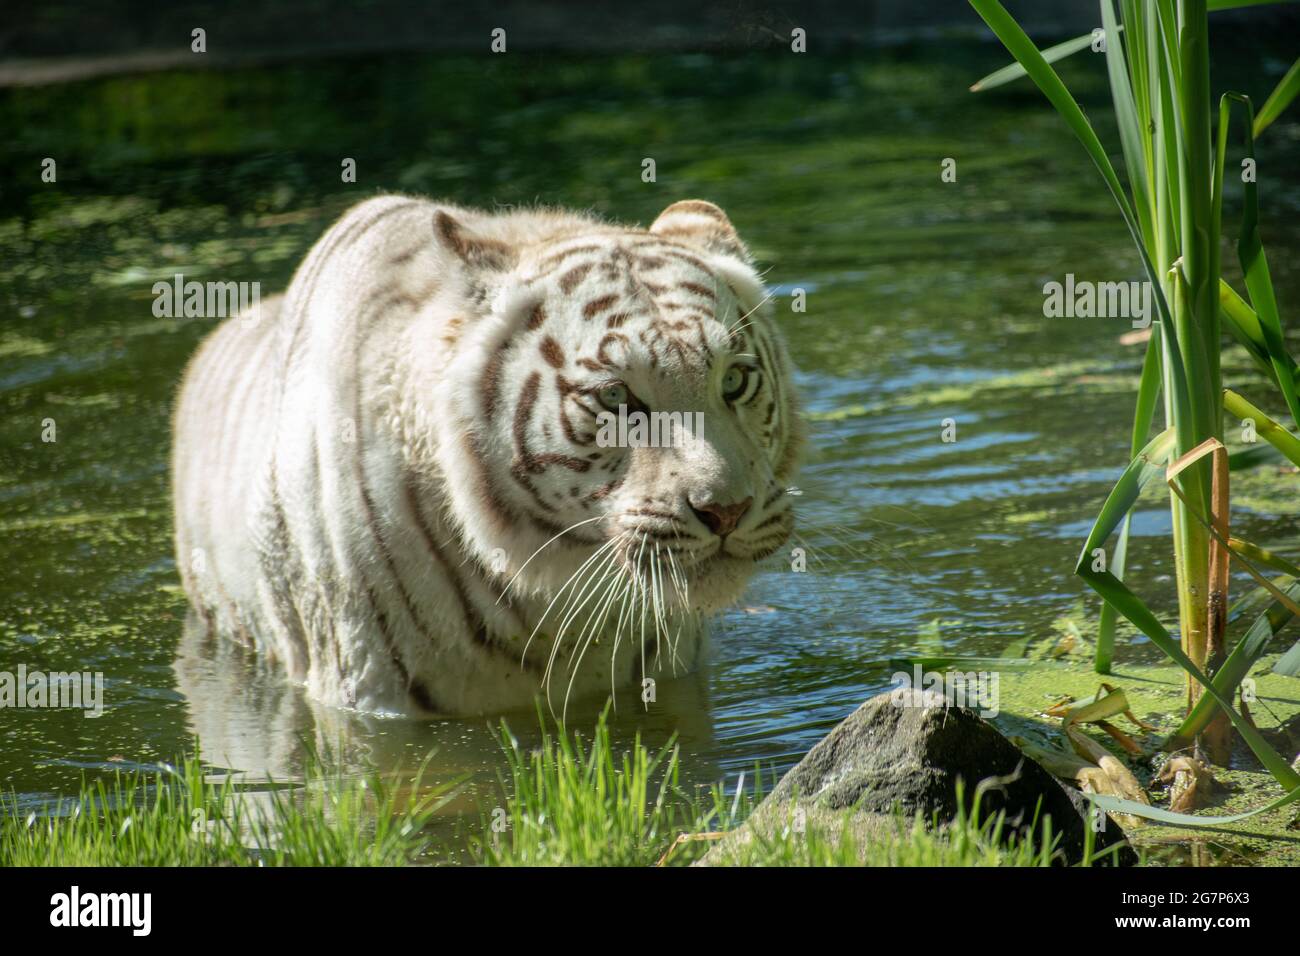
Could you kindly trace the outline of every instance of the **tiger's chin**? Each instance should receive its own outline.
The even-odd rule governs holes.
[[[758,568],[757,560],[752,557],[740,557],[722,553],[717,553],[682,570],[686,583],[686,600],[682,602],[685,610],[702,615],[713,615],[732,607],[740,601]]]
[[[705,615],[713,615],[732,607],[741,599],[754,573],[756,566],[753,561],[723,556],[718,556],[703,563],[689,578],[691,611]]]

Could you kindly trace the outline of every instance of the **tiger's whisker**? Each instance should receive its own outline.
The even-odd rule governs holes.
[[[614,552],[612,548],[605,551],[602,563],[594,568],[583,582],[580,594],[576,588],[573,600],[567,604],[561,614],[562,619],[557,632],[557,637],[561,639],[568,630],[570,624],[586,605],[587,601],[600,595],[599,586],[609,575],[613,565]]]
[[[574,581],[590,564],[596,560],[607,547],[612,547],[615,541],[611,540],[599,548],[591,555],[583,563],[565,582],[557,591],[538,621],[525,644],[521,654],[521,667],[525,663],[527,653],[532,641],[540,630],[555,604],[564,596]],[[564,608],[568,606],[567,599]]]
[[[796,532],[791,532],[792,536],[803,546],[805,553],[811,556],[816,563],[821,567],[826,567],[825,561],[821,558],[820,551],[814,548],[803,536]]]
[[[689,582],[678,565],[671,551],[668,551],[668,557],[674,581],[674,588],[677,593],[683,611],[678,617],[677,636],[673,643],[673,659],[674,673],[676,673],[676,662],[683,629],[688,621],[693,622],[693,616],[689,610],[690,606],[689,595]]]
[[[733,325],[727,328],[728,335],[732,333],[735,325],[744,320],[757,311],[765,304],[773,299],[775,293],[769,291],[754,307],[739,317]]]
[[[638,585],[637,600],[640,610],[640,647],[641,669],[642,679],[646,674],[645,641],[646,607],[646,585],[645,578],[641,570],[641,562],[644,555],[647,539],[643,537],[637,558],[637,579]]]
[[[496,603],[499,605],[515,582],[531,562],[539,554],[547,547],[564,535],[585,524],[620,516],[618,515],[597,515],[597,516],[580,521],[559,532],[534,551],[505,586]]]
[[[618,570],[611,550],[607,555],[604,565],[592,573],[577,603],[561,623],[557,631],[544,673],[543,680],[546,687],[548,706],[551,706],[550,689],[550,680],[555,661],[563,644],[571,622],[587,605],[589,601],[601,599],[601,589],[612,573]],[[613,539],[614,544],[621,539]]]
[[[669,640],[666,618],[665,601],[663,591],[663,570],[659,557],[659,548],[657,542],[652,561],[654,589],[654,621],[657,636],[662,638],[657,647],[656,660],[656,668],[661,667],[663,643]]]
[[[636,596],[638,584],[638,577],[635,568],[630,568],[627,577],[623,594],[620,600],[620,612],[619,617],[615,624],[610,661],[611,697],[617,709],[616,689],[616,674],[617,656],[625,622],[630,624],[636,603]]]
[[[581,646],[574,661],[574,654],[570,653],[571,665],[571,676],[566,690],[561,719],[567,718],[567,706],[584,657],[592,642],[601,634],[615,601],[620,599],[627,589],[627,584],[623,569],[620,565],[616,570],[619,577],[611,587],[602,605],[589,617],[579,636],[578,642]]]

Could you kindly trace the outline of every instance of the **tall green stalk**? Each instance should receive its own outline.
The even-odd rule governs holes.
[[[1218,306],[1220,221],[1213,206],[1215,172],[1212,153],[1208,34],[1208,13],[1205,0],[1180,0],[1177,18],[1181,81],[1177,85],[1180,172],[1181,268],[1175,291],[1175,319],[1191,393],[1194,447],[1207,439],[1223,440]],[[1193,663],[1212,675],[1225,657],[1227,593],[1213,590],[1210,574],[1211,541],[1206,525],[1198,520],[1180,498],[1170,497],[1181,533],[1175,544],[1183,648]],[[1220,714],[1202,735],[1205,748],[1214,761],[1226,764],[1231,752],[1230,727]],[[1195,465],[1194,479],[1183,483],[1190,506],[1201,515],[1209,515],[1209,459]],[[1193,707],[1200,696],[1200,686],[1188,676],[1188,708]],[[1173,0],[1162,0],[1161,18],[1173,16]],[[1178,455],[1192,450],[1179,444]]]
[[[1222,281],[1219,250],[1229,102],[1245,103],[1248,125],[1245,148],[1253,163],[1254,138],[1300,91],[1300,67],[1289,71],[1256,121],[1248,98],[1228,93],[1220,107],[1218,146],[1213,136],[1208,17],[1210,10],[1245,5],[1246,0],[1117,0],[1100,0],[1108,74],[1129,188],[1123,188],[1098,137],[1049,62],[1085,48],[1079,38],[1041,54],[997,0],[971,0],[972,5],[1018,61],[974,85],[985,90],[1025,74],[1035,82],[1080,140],[1112,193],[1136,246],[1153,293],[1157,313],[1141,379],[1131,435],[1132,463],[1106,504],[1082,553],[1077,570],[1105,599],[1095,664],[1101,673],[1110,670],[1118,614],[1134,623],[1188,672],[1188,717],[1179,733],[1194,733],[1211,759],[1227,761],[1234,726],[1287,789],[1300,785],[1300,778],[1231,706],[1244,659],[1234,654],[1233,681],[1210,681],[1226,660],[1227,571],[1229,556],[1251,567],[1250,556],[1261,554],[1213,530],[1216,515],[1226,522],[1226,469],[1215,491],[1209,450],[1222,454],[1224,391],[1221,372],[1222,314],[1232,332],[1281,391],[1296,423],[1300,424],[1300,400],[1296,395],[1296,364],[1287,353],[1258,230],[1258,207],[1254,179],[1243,177],[1246,202],[1238,248],[1251,299],[1249,305]],[[1177,644],[1146,606],[1123,583],[1131,510],[1141,486],[1162,475],[1165,467],[1199,448],[1198,456],[1169,483],[1180,630]],[[1260,412],[1261,436],[1290,457],[1296,438]],[[1119,538],[1110,569],[1097,570],[1090,556],[1118,528]],[[1157,392],[1163,398],[1166,432],[1148,444]],[[1257,659],[1266,642],[1253,639],[1248,659]],[[1204,693],[1214,700],[1211,706],[1196,706]]]

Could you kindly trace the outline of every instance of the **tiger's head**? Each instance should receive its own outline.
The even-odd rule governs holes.
[[[588,575],[657,577],[664,604],[689,613],[710,613],[737,601],[759,561],[780,549],[793,533],[790,487],[803,441],[790,363],[763,286],[746,249],[724,212],[712,203],[692,199],[670,205],[646,231],[569,218],[558,231],[541,213],[477,219],[460,209],[435,213],[436,239],[461,262],[462,296],[480,309],[456,344],[446,366],[440,458],[464,536],[482,566],[543,600]]]

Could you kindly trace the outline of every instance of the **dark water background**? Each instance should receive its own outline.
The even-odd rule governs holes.
[[[1027,84],[976,96],[966,86],[1005,60],[992,44],[908,46],[854,56],[360,57],[222,72],[128,76],[0,93],[0,621],[0,668],[103,671],[108,710],[95,721],[71,711],[0,710],[0,785],[28,803],[75,791],[82,777],[151,764],[190,748],[193,735],[213,765],[285,778],[299,771],[304,737],[351,765],[407,769],[436,747],[435,778],[468,770],[492,780],[502,763],[487,719],[408,723],[326,711],[231,654],[204,655],[181,645],[185,606],[172,563],[167,476],[170,404],[183,365],[210,323],[154,318],[150,285],[164,277],[261,282],[264,295],[282,288],[308,246],[350,202],[393,189],[485,206],[538,202],[583,208],[645,224],[673,200],[702,196],[723,206],[769,272],[809,410],[815,449],[801,480],[808,574],[775,560],[755,579],[744,605],[721,619],[704,673],[661,688],[656,706],[615,716],[620,739],[637,730],[655,744],[678,732],[687,776],[706,782],[763,764],[781,771],[866,697],[888,686],[892,659],[922,650],[984,655],[1049,636],[1066,616],[1093,628],[1097,604],[1071,570],[1083,537],[1124,460],[1141,347],[1121,344],[1126,319],[1044,319],[1042,285],[1070,273],[1095,281],[1138,279],[1138,264],[1099,177],[1044,100]],[[1285,319],[1300,307],[1300,128],[1293,114],[1271,129],[1259,148],[1264,237]],[[1237,528],[1250,540],[1294,545],[1300,503],[1260,475],[1234,481]],[[1171,614],[1166,504],[1154,497],[1138,515],[1132,579]],[[1215,89],[1241,88],[1262,100],[1295,52],[1260,53],[1235,36],[1216,37]],[[1114,149],[1103,63],[1082,55],[1062,71]],[[357,159],[358,184],[340,183],[341,158]],[[58,183],[39,182],[40,159],[57,159]],[[1120,655],[1154,657],[1126,631]],[[808,290],[807,312],[790,311],[791,288]],[[641,182],[642,158],[656,159],[658,182]],[[941,182],[940,162],[956,159],[957,183]],[[1257,386],[1236,352],[1229,374]],[[1239,196],[1230,187],[1225,217],[1235,229]],[[510,723],[525,738],[537,721],[526,713]],[[939,440],[943,419],[956,420],[957,442]],[[57,443],[40,441],[44,419],[56,420]],[[570,713],[573,726],[591,726],[592,710]]]

